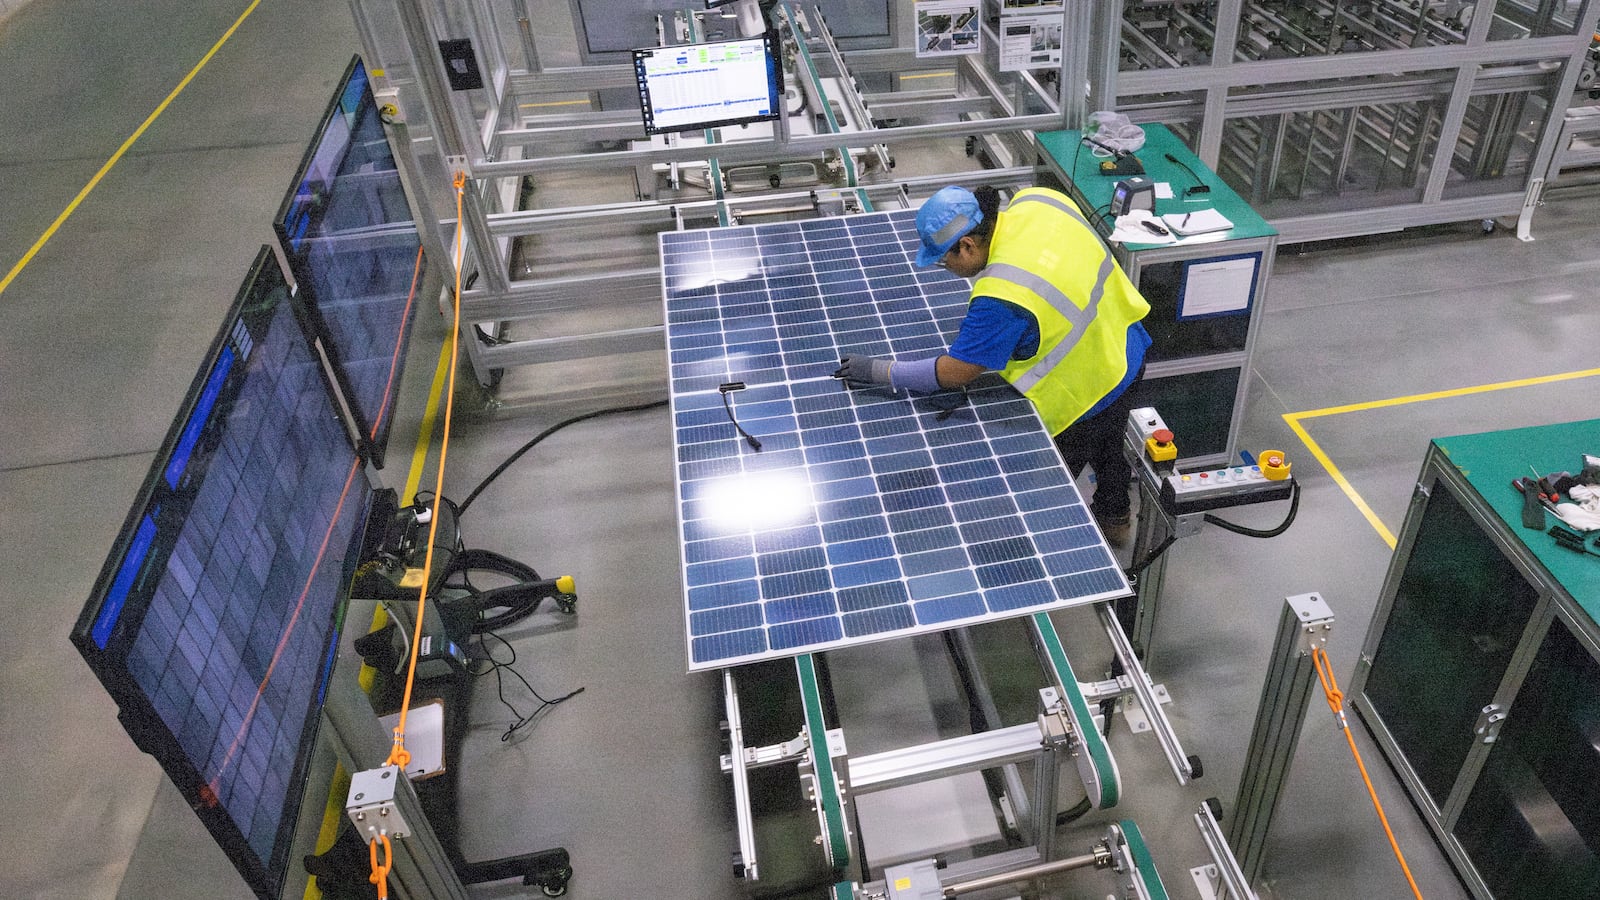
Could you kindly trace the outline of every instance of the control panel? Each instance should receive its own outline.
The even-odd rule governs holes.
[[[1260,465],[1241,465],[1165,476],[1161,486],[1160,497],[1163,509],[1173,516],[1235,506],[1285,499],[1290,496],[1293,481],[1287,478],[1270,479]]]

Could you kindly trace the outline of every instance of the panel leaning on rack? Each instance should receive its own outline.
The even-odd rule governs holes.
[[[846,390],[832,375],[842,353],[924,356],[943,351],[966,309],[967,283],[942,270],[916,270],[911,263],[917,241],[911,211],[665,234],[661,238],[690,669],[713,668],[977,623],[1125,595],[1129,587],[1030,403],[992,375],[961,392],[914,397],[881,389]]]

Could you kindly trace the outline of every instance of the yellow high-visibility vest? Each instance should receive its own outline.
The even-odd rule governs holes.
[[[1127,336],[1129,327],[1144,318],[1150,308],[1075,205],[1065,195],[1049,189],[1031,188],[1016,193],[1006,210],[999,214],[991,239],[987,266],[978,274],[971,297],[990,296],[1016,304],[1036,316],[1040,332],[1039,349],[1031,358],[1011,361],[1000,374],[1033,402],[1051,434],[1057,434],[1072,424],[1122,382],[1127,372]]]

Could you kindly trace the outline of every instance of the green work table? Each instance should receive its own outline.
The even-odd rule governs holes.
[[[1181,463],[1187,466],[1228,464],[1235,461],[1257,321],[1264,304],[1278,233],[1163,125],[1145,125],[1146,144],[1136,153],[1150,179],[1170,185],[1174,197],[1156,199],[1155,215],[1214,209],[1233,223],[1232,229],[1185,237],[1167,244],[1119,243],[1110,245],[1121,265],[1152,307],[1144,323],[1153,340],[1143,381],[1135,390],[1136,405],[1156,407],[1177,436]],[[1036,135],[1045,172],[1041,182],[1067,192],[1106,238],[1113,229],[1106,212],[1119,177],[1100,174],[1101,158],[1080,141],[1081,131],[1067,130]],[[1197,182],[1210,187],[1209,192],[1184,196]]]
[[[1600,691],[1600,556],[1563,549],[1542,529],[1522,526],[1522,496],[1510,483],[1520,477],[1581,469],[1583,453],[1600,453],[1600,420],[1435,439],[1429,448],[1351,687],[1352,702],[1476,898],[1600,897]]]

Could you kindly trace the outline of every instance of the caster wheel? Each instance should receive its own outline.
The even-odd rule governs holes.
[[[569,867],[565,867],[549,876],[547,880],[539,884],[542,895],[549,897],[559,897],[566,894],[568,885],[574,871]]]
[[[1480,226],[1483,234],[1488,235],[1493,233],[1496,229],[1496,222],[1492,219],[1485,219],[1481,221]]]

